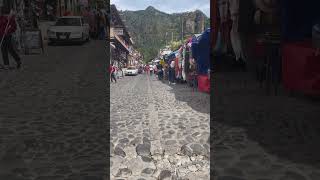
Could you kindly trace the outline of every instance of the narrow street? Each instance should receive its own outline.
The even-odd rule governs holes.
[[[191,88],[186,85],[179,84],[171,86],[156,79],[155,76],[150,76],[143,74],[136,76],[128,76],[119,80],[117,84],[112,83],[110,88],[111,104],[110,110],[111,120],[111,179],[143,180],[180,178],[206,180],[210,179],[209,172],[209,161],[210,147],[209,143],[210,129],[209,117],[210,107],[210,95],[205,93],[193,92]]]
[[[20,179],[29,180],[63,180],[98,179],[106,175],[107,164],[106,159],[106,138],[107,100],[105,71],[107,59],[105,41],[93,41],[80,46],[53,46],[45,47],[45,54],[24,56],[22,70],[0,71],[0,94],[1,98],[0,105],[0,180],[6,180]],[[15,65],[13,60],[11,66]]]

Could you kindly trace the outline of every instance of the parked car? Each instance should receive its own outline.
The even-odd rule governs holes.
[[[65,16],[58,18],[58,19],[54,25],[49,27],[47,31],[48,41],[48,43],[67,42],[83,42],[88,41],[90,40],[89,29],[89,24],[84,21],[83,17],[79,16]]]
[[[138,75],[138,69],[135,67],[129,67],[125,70],[125,74],[126,76],[131,75]]]

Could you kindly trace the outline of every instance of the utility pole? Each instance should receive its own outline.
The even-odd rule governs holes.
[[[181,41],[183,41],[183,24],[182,15],[180,16],[181,28]]]
[[[173,41],[173,31],[172,33],[172,37],[171,41]]]
[[[167,45],[167,38],[168,32],[166,32],[165,41],[166,39],[166,47]]]

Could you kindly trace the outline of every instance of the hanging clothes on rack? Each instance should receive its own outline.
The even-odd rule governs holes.
[[[183,53],[181,54],[183,54],[181,67],[182,71],[181,69],[182,73],[182,79],[185,80],[186,80],[185,64],[186,60],[186,49],[187,47],[185,43],[183,46]]]
[[[238,61],[241,59],[244,61],[246,61],[246,59],[243,52],[241,37],[239,31],[239,1],[241,0],[228,0],[229,2],[229,9],[231,16],[232,24],[232,28],[230,32],[231,42],[234,53],[236,57],[237,62]]]
[[[185,62],[184,66],[186,77],[188,76],[190,67],[190,48],[191,44],[188,42],[186,46]]]
[[[221,32],[221,38],[222,36],[221,43],[221,53],[227,53],[230,42],[230,18],[228,10],[229,10],[229,4],[228,0],[218,0],[218,4],[220,21],[220,26],[218,30],[218,27],[215,27],[217,30]]]

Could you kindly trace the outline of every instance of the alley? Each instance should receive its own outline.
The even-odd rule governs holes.
[[[106,158],[106,137],[107,101],[105,72],[107,59],[105,41],[92,41],[83,45],[67,46],[46,46],[44,54],[23,56],[23,66],[22,70],[0,71],[0,94],[1,98],[0,105],[0,179],[50,180],[57,179],[79,180],[84,179],[98,179],[106,174],[107,163]]]
[[[119,80],[117,84],[112,83],[110,88],[111,104],[110,110],[111,120],[111,179],[116,179],[141,180],[181,178],[192,179],[201,179],[205,180],[210,179],[209,174],[209,154],[210,148],[209,144],[210,126],[209,122],[210,102],[209,94],[194,92],[187,85],[179,84],[171,86],[158,80],[153,76],[149,76],[143,74],[136,76],[129,76]]]

